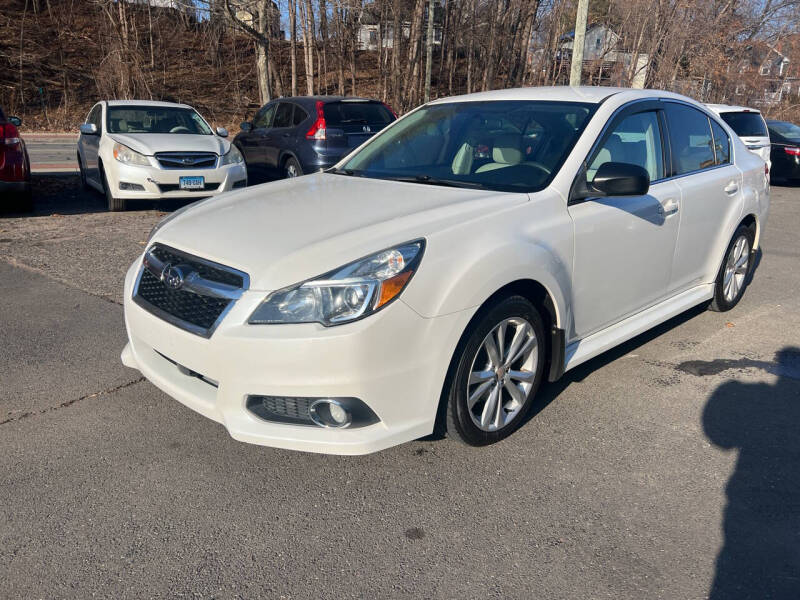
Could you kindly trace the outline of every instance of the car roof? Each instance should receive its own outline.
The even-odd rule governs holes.
[[[108,106],[140,106],[163,107],[174,107],[191,109],[194,108],[186,104],[160,101],[144,100],[107,100],[106,102]]]
[[[754,113],[761,114],[759,110],[753,108],[741,106],[734,105],[718,104],[706,104],[707,107],[718,114],[732,112],[749,112]]]
[[[314,104],[318,101],[325,103],[338,102],[342,101],[349,102],[381,102],[378,100],[364,97],[348,96],[336,96],[319,95],[315,96],[305,96],[283,97],[275,98],[276,101],[291,101],[303,104]]]

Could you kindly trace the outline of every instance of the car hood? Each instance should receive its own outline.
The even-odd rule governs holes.
[[[282,288],[325,273],[349,262],[403,242],[424,237],[457,224],[528,200],[528,195],[446,187],[326,174],[314,175],[260,185],[201,201],[163,225],[154,236],[153,240],[213,261],[239,269],[250,275],[250,289],[268,291]]]
[[[110,138],[144,155],[152,155],[158,152],[211,152],[221,155],[225,154],[230,148],[230,142],[215,135],[173,134],[123,134],[115,133],[109,134]]]

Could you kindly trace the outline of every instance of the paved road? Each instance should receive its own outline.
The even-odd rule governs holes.
[[[32,171],[36,173],[54,173],[77,172],[76,149],[77,133],[75,134],[29,134],[23,136],[28,150],[31,163]]]
[[[765,236],[763,258],[741,305],[725,315],[695,310],[575,370],[543,391],[532,419],[512,437],[487,449],[466,448],[451,440],[421,440],[366,457],[330,457],[261,448],[234,442],[222,427],[182,407],[118,362],[125,335],[115,288],[123,265],[141,251],[140,238],[158,215],[152,209],[109,216],[88,199],[71,211],[58,194],[34,216],[0,219],[0,501],[0,598],[38,597],[447,598],[800,598],[800,248],[800,189],[774,188],[772,214]]]

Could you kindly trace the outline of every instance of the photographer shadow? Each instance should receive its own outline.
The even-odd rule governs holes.
[[[779,377],[775,384],[730,381],[717,388],[704,408],[703,425],[705,433],[712,443],[726,450],[737,449],[739,453],[735,469],[726,486],[727,502],[723,521],[724,543],[717,557],[715,575],[709,595],[710,600],[750,598],[767,599],[800,599],[800,348],[785,348],[776,354],[775,361],[761,367]]]

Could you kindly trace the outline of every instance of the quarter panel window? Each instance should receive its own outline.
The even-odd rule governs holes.
[[[669,135],[672,151],[674,175],[680,175],[712,167],[716,164],[709,117],[698,110],[688,106],[672,103],[666,103],[666,111],[669,127]]]
[[[303,122],[308,116],[308,115],[304,109],[298,106],[294,107],[293,121],[293,125],[296,126]]]
[[[627,116],[615,125],[611,133],[605,140],[589,162],[589,167],[587,171],[587,181],[592,182],[599,167],[604,163],[613,162],[632,164],[640,166],[647,170],[651,181],[656,181],[664,178],[664,164],[658,115],[655,111],[648,111]]]
[[[711,119],[711,125],[713,137],[715,156],[715,165],[730,164],[730,138],[723,128],[717,123]]]
[[[292,118],[294,105],[282,101],[278,106],[277,110],[275,114],[274,125],[275,128],[290,127],[292,126]]]

